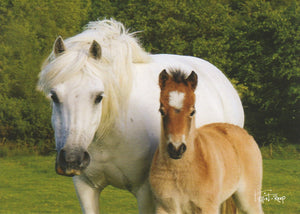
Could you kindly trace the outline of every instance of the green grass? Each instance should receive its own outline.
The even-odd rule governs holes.
[[[56,175],[54,171],[54,156],[18,156],[14,157],[0,157],[0,214],[19,213],[81,213],[80,207],[78,202],[71,178]],[[300,213],[300,160],[264,160],[264,173],[263,190],[272,190],[271,194],[276,194],[280,197],[285,196],[284,203],[279,203],[272,198],[269,202],[265,201],[263,205],[266,214],[271,214],[289,213],[293,214]],[[130,214],[138,213],[135,199],[130,193],[110,187],[108,187],[103,192],[100,199],[101,213],[117,214],[126,213]]]
[[[289,160],[293,159],[294,160],[300,160],[300,145],[287,144],[287,145],[273,144],[269,144],[271,145],[264,146],[260,148],[263,158],[264,159],[272,159]]]
[[[10,157],[0,158],[0,213],[6,214],[13,213],[75,213],[81,213],[81,209],[78,201],[76,195],[72,180],[71,178],[57,175],[54,170],[54,157],[32,156],[18,156],[16,157]],[[120,213],[137,213],[137,207],[135,198],[128,192],[110,187],[108,187],[103,192],[100,199],[101,213]]]
[[[294,214],[300,213],[300,160],[264,160],[264,173],[263,186],[262,190],[265,191],[265,198],[268,199],[267,194],[277,194],[278,197],[285,197],[284,203],[280,203],[272,197],[270,197],[272,200],[264,202],[263,206],[265,213],[285,214],[289,213]],[[266,190],[272,190],[271,192]]]

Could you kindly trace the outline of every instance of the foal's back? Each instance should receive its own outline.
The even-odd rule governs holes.
[[[262,159],[260,151],[257,144],[251,135],[248,134],[246,130],[234,125],[225,123],[214,123],[198,128],[195,132],[195,139],[194,143],[195,149],[195,157],[198,162],[206,165],[205,171],[201,172],[202,176],[207,176],[205,180],[214,182],[207,183],[212,192],[213,191],[219,192],[221,201],[225,200],[233,194],[236,196],[237,202],[241,209],[250,213],[262,213],[259,198],[261,189],[262,173]]]
[[[204,152],[207,154],[213,154],[214,157],[207,156],[207,158],[213,158],[218,154],[220,160],[226,162],[224,163],[231,162],[230,166],[234,165],[233,161],[240,165],[241,173],[246,171],[245,167],[253,166],[253,161],[257,163],[255,167],[261,168],[261,156],[260,151],[256,142],[250,134],[244,129],[232,124],[224,123],[213,123],[201,127],[196,130],[195,137],[195,143],[198,147],[198,151]]]

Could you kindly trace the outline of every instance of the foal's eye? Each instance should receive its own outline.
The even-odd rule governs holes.
[[[99,104],[102,100],[103,97],[102,94],[98,94],[100,95],[97,95],[94,102],[95,104]]]
[[[194,116],[194,115],[196,111],[194,110],[190,113],[190,117]]]
[[[58,104],[59,102],[59,100],[57,94],[55,92],[51,92],[51,98],[53,102]]]
[[[160,107],[159,111],[163,117],[164,116],[166,115],[163,109],[161,108]]]

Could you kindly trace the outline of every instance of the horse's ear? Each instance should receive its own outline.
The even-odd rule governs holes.
[[[101,58],[102,51],[101,48],[100,44],[94,40],[92,43],[92,44],[89,50],[89,55],[93,58],[97,60]]]
[[[169,75],[165,69],[160,73],[159,78],[159,85],[161,89],[164,88],[166,80],[168,80],[169,76]]]
[[[55,56],[59,56],[61,54],[66,50],[63,40],[61,36],[59,36],[56,40],[54,44],[54,52]]]
[[[193,71],[191,73],[186,80],[188,81],[186,82],[189,82],[193,90],[195,90],[197,86],[198,80],[197,74]]]

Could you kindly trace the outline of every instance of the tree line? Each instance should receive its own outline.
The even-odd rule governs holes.
[[[209,61],[223,71],[236,87],[242,99],[245,111],[245,127],[257,140],[260,145],[275,144],[299,144],[300,110],[299,98],[300,94],[299,37],[300,37],[299,26],[300,20],[299,1],[295,0],[286,1],[282,0],[210,0],[206,1],[188,0],[77,0],[64,1],[58,0],[1,0],[0,6],[0,145],[8,145],[21,147],[26,146],[31,147],[42,153],[46,153],[54,148],[53,133],[50,122],[51,111],[49,103],[40,92],[36,91],[36,84],[41,64],[51,51],[54,40],[59,34],[65,38],[72,36],[82,31],[82,27],[90,21],[100,19],[112,17],[121,22],[132,32],[141,31],[138,36],[145,50],[152,53],[169,53],[196,56]]]

